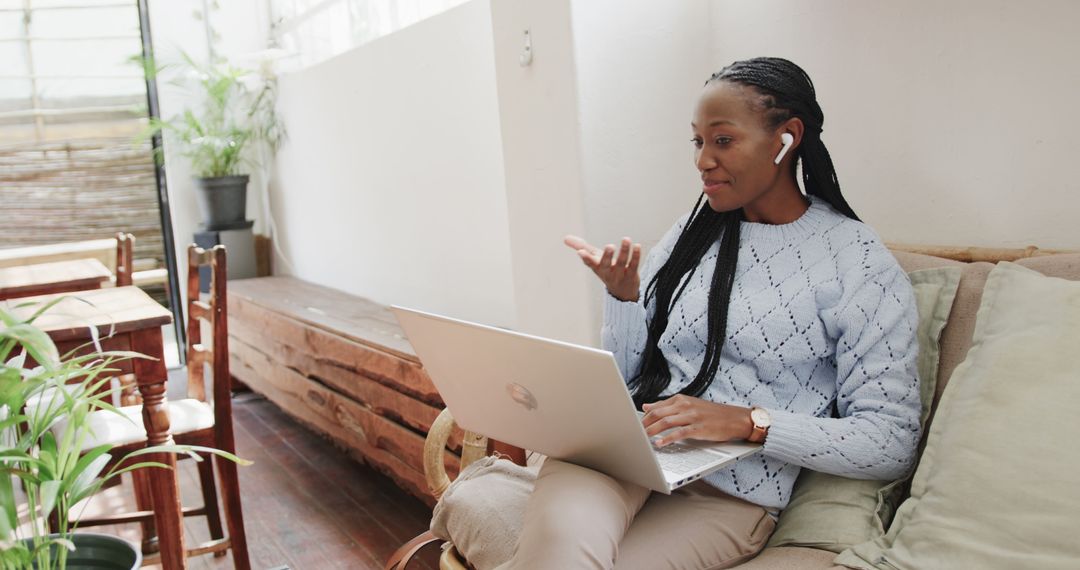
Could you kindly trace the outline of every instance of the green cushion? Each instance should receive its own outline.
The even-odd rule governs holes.
[[[902,503],[887,534],[843,552],[836,562],[856,568],[1006,568],[1075,569],[1080,558],[1080,485],[1076,484],[1080,467],[1080,421],[1076,420],[1080,389],[1077,355],[1080,344],[1080,283],[1046,276],[1004,261],[990,273],[979,308],[972,346],[965,360],[956,368],[943,394],[920,463],[912,481],[911,496]]]
[[[905,480],[890,482],[851,479],[804,469],[797,480],[788,507],[783,511],[768,546],[806,546],[837,552],[882,535],[890,522]],[[917,334],[919,348],[918,369],[922,407],[921,421],[925,423],[935,391],[940,351],[939,340],[952,306],[962,271],[961,267],[943,267],[909,272],[920,318]]]

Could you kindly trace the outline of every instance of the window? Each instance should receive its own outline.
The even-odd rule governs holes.
[[[278,46],[299,56],[293,61],[300,66],[311,65],[464,3],[467,0],[269,0],[271,9],[272,35]]]
[[[141,69],[129,59],[142,53],[138,11],[135,3],[110,0],[0,0],[0,75],[0,144],[69,140],[107,133],[116,136],[129,136],[137,133],[146,117],[146,85]]]
[[[136,283],[162,303],[175,308],[177,332],[180,326],[175,275],[161,275],[172,261],[165,245],[172,228],[162,228],[162,208],[150,140],[135,141],[148,122],[147,85],[142,66],[132,59],[142,55],[139,4],[133,0],[0,0],[0,210],[5,214],[0,229],[0,249],[107,238],[121,232],[135,234],[134,269],[145,277]]]

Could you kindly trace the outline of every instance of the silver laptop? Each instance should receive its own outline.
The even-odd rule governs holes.
[[[720,444],[690,440],[656,449],[650,440],[611,352],[560,342],[396,306],[391,308],[449,410],[462,428],[509,444],[606,473],[614,477],[667,493],[759,450],[760,445],[740,442]]]

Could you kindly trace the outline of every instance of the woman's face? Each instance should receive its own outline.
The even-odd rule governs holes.
[[[758,95],[752,88],[720,80],[707,85],[698,100],[692,121],[695,163],[703,179],[703,190],[713,211],[722,212],[748,207],[747,211],[761,210],[771,192],[778,186],[783,168],[789,163],[785,160],[779,167],[773,161],[782,146],[780,138],[781,129],[771,130],[765,127],[763,112],[756,103]],[[789,149],[788,157],[794,155],[794,149]]]

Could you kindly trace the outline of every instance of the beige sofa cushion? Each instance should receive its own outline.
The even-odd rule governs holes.
[[[939,257],[899,251],[891,251],[906,272],[938,267],[959,266],[963,268],[960,284],[948,322],[941,336],[941,352],[934,408],[956,367],[962,362],[968,351],[975,326],[975,320],[988,274],[994,268],[994,264],[986,262],[966,263]],[[1072,280],[1080,280],[1080,253],[1040,256],[1017,260],[1017,264],[1038,271],[1044,275]]]
[[[740,570],[822,570],[841,567],[834,566],[833,559],[836,555],[830,552],[813,548],[793,547],[771,547],[763,550],[759,555],[747,562],[736,567]]]
[[[476,461],[463,470],[446,490],[434,508],[430,529],[435,536],[450,541],[473,567],[482,569],[493,568],[509,559],[512,555],[524,522],[524,507],[533,489],[539,466],[522,467],[506,460],[500,460],[495,456],[488,456]]]
[[[855,568],[1075,568],[1080,551],[1076,538],[1080,533],[1080,489],[1074,478],[1080,467],[1080,422],[1076,421],[1076,402],[1080,401],[1080,382],[1075,353],[1080,344],[1080,283],[1048,277],[1018,264],[1000,263],[988,277],[972,346],[946,390],[912,484],[911,497],[897,510],[897,517],[884,538],[858,546],[841,554],[836,561]]]
[[[1076,281],[1080,281],[1080,253],[1074,254],[1064,254],[1034,257],[1020,260],[1016,262],[1019,265],[1033,269],[1048,276],[1057,277]]]
[[[921,254],[894,251],[892,252],[906,272],[936,267],[958,266],[963,269],[959,286],[948,321],[942,333],[940,343],[941,350],[935,398],[928,421],[932,422],[933,415],[942,393],[957,365],[963,361],[971,344],[971,340],[975,325],[975,318],[981,299],[986,279],[994,264],[986,262],[967,263]]]

